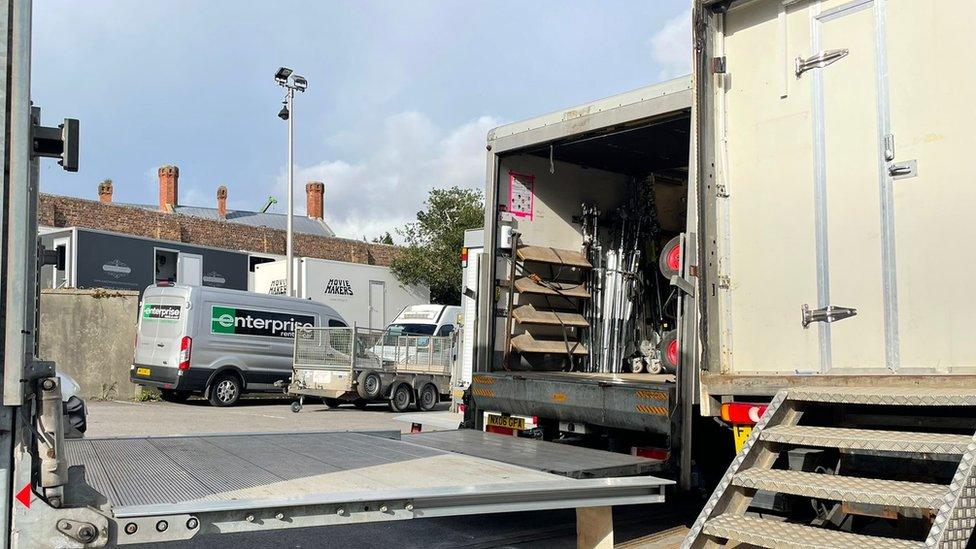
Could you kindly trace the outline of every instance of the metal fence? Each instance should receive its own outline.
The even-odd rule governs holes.
[[[400,336],[377,330],[349,327],[324,328],[320,327],[303,327],[296,330],[294,357],[294,368],[299,369],[357,370],[366,369],[381,369],[415,373],[450,374],[453,354],[452,338],[435,336]]]

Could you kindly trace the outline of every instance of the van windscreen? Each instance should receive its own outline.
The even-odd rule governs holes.
[[[436,324],[422,324],[402,323],[400,324],[390,324],[387,330],[390,335],[433,335],[436,328]]]

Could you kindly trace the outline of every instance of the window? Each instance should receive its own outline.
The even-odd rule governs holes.
[[[272,258],[256,256],[249,256],[249,272],[255,272],[255,268],[257,265],[272,262],[276,260]]]
[[[437,331],[437,336],[447,336],[451,334],[454,330],[454,325],[448,324],[449,325],[444,325]]]
[[[328,327],[347,327],[347,324],[340,320],[333,319],[329,319],[328,322]]]

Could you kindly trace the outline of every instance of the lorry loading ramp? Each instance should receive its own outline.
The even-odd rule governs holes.
[[[98,508],[109,517],[109,542],[121,544],[184,540],[201,533],[223,533],[460,515],[564,508],[608,510],[614,505],[662,502],[669,481],[648,476],[575,479],[496,460],[430,447],[393,431],[376,432],[330,432],[287,434],[237,434],[161,437],[84,439],[65,441],[71,472],[74,487],[66,498],[69,506],[86,505]],[[582,449],[586,463],[592,463],[592,450]],[[635,467],[642,458],[623,456]],[[560,447],[562,461],[572,457]]]
[[[778,392],[690,530],[682,548],[743,544],[771,548],[795,547],[926,548],[966,549],[976,520],[976,389],[951,389],[846,387],[836,388],[789,389]],[[787,504],[761,515],[747,512],[761,493],[765,501],[777,495],[787,495]]]

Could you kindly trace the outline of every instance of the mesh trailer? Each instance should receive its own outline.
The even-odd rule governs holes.
[[[449,336],[402,336],[383,331],[352,326],[354,327],[302,328],[295,333],[293,373],[287,392],[300,398],[291,406],[294,412],[300,411],[306,396],[320,397],[331,408],[347,402],[362,407],[371,402],[387,401],[393,411],[402,412],[412,404],[422,411],[430,411],[450,393],[454,352],[453,338]]]

